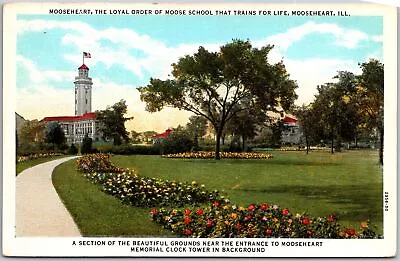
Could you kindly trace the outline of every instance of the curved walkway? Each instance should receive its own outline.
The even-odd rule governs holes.
[[[79,230],[58,195],[52,183],[52,173],[55,167],[60,164],[75,157],[68,157],[56,160],[34,166],[21,172],[16,178],[16,237],[27,236],[47,236],[51,237],[76,236],[81,236]]]

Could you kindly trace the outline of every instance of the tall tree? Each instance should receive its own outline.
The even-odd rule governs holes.
[[[56,145],[59,148],[63,145],[65,144],[66,140],[65,134],[61,126],[58,122],[52,122],[48,123],[46,131],[45,140],[48,144],[49,143],[53,144],[53,149],[54,149]]]
[[[267,117],[263,111],[259,110],[255,110],[251,109],[241,111],[232,117],[230,121],[227,124],[226,128],[226,132],[230,133],[232,135],[241,137],[241,147],[244,151],[246,146],[246,141],[255,137],[257,133],[258,128],[266,121]]]
[[[274,109],[279,105],[287,110],[292,104],[296,97],[295,91],[297,83],[290,79],[283,63],[272,64],[268,63],[268,55],[273,46],[269,45],[259,48],[253,48],[249,41],[236,40],[221,47],[219,52],[211,52],[202,47],[193,55],[187,55],[181,58],[173,67],[172,73],[173,79],[163,80],[150,78],[150,84],[139,88],[141,95],[141,100],[146,102],[146,109],[151,112],[160,111],[166,106],[187,110],[205,118],[213,125],[216,134],[215,158],[220,160],[220,142],[226,123],[239,112],[254,108],[265,111]]]
[[[312,104],[308,104],[310,105],[304,105],[300,107],[296,108],[295,114],[299,122],[300,126],[306,145],[306,153],[308,154],[310,149],[311,143],[317,139],[318,135],[317,129],[319,128],[318,119],[317,115],[319,114],[313,109]]]
[[[360,105],[360,109],[366,120],[366,124],[369,128],[373,128],[377,130],[379,139],[379,163],[383,166],[383,153],[384,131],[384,65],[377,60],[373,59],[361,64],[362,73],[359,77],[359,84],[357,87],[357,99]]]
[[[45,136],[45,132],[46,126],[41,122],[37,120],[33,120],[29,121],[26,121],[23,125],[21,129],[19,137],[20,139],[20,143],[28,144],[29,143],[40,143],[44,141]]]
[[[96,111],[96,118],[100,123],[100,130],[102,134],[104,139],[109,139],[109,138],[113,139],[114,145],[118,145],[122,144],[123,139],[126,143],[129,139],[129,134],[125,127],[125,122],[129,120],[133,119],[133,117],[123,117],[127,112],[127,106],[125,100],[121,100],[110,107],[109,106],[104,110]]]
[[[198,139],[202,137],[206,134],[207,126],[207,121],[208,120],[203,117],[195,115],[194,115],[189,118],[189,121],[186,126],[186,129],[189,134],[192,138],[194,143],[194,147],[198,147]]]

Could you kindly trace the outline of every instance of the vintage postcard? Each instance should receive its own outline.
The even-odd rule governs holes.
[[[51,3],[12,3],[4,5],[3,94],[3,256],[121,256],[144,257],[383,257],[396,255],[397,135],[397,8],[375,4],[249,4]]]

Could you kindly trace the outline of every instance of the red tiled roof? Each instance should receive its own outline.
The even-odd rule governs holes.
[[[289,117],[286,116],[283,120],[285,124],[286,123],[296,123],[297,121],[297,119]]]
[[[77,69],[84,69],[89,70],[89,68],[84,64],[83,64]]]
[[[46,117],[41,120],[43,122],[61,121],[76,121],[90,119],[95,119],[96,117],[96,113],[92,112],[91,113],[87,113],[81,116],[60,116]]]
[[[172,131],[171,129],[168,129],[163,133],[155,135],[152,136],[153,139],[162,138],[164,138],[168,136]]]

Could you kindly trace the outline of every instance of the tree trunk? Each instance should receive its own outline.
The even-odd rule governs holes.
[[[246,150],[245,149],[245,136],[242,136],[242,151]]]
[[[357,150],[358,146],[358,140],[356,135],[355,137],[355,147]]]
[[[382,166],[383,164],[383,148],[384,136],[384,132],[383,128],[379,128],[378,131],[379,129],[379,134],[380,138],[379,143],[379,162]]]
[[[215,158],[216,160],[220,160],[220,144],[222,133],[222,131],[218,130],[216,132],[216,141],[215,154]]]
[[[222,145],[226,144],[225,143],[226,134],[223,134],[222,137]]]
[[[332,132],[331,139],[331,154],[334,154],[334,137]]]
[[[306,154],[309,154],[309,140],[307,134],[306,137]]]

